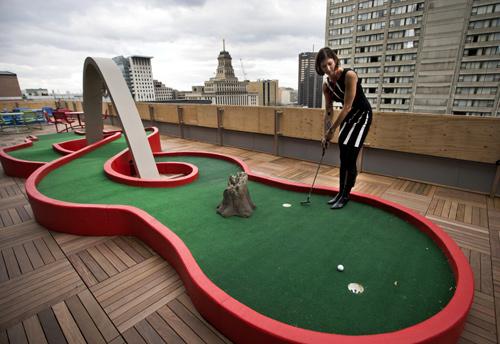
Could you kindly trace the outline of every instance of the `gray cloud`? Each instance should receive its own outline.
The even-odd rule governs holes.
[[[22,88],[40,87],[74,91],[81,90],[81,70],[86,56],[109,56],[139,54],[153,56],[153,75],[169,86],[179,89],[189,89],[191,85],[201,84],[214,74],[217,64],[217,56],[222,47],[222,39],[226,38],[226,48],[233,56],[233,66],[238,77],[242,78],[240,63],[242,58],[246,72],[251,79],[264,78],[280,79],[280,85],[296,87],[298,54],[303,51],[311,51],[313,43],[317,50],[324,42],[324,33],[326,4],[324,0],[304,1],[294,0],[242,1],[220,0],[146,0],[106,1],[102,0],[62,1],[28,1],[0,0],[0,69],[17,73]]]

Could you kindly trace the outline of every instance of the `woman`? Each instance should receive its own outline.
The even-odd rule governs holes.
[[[356,163],[359,152],[362,147],[370,126],[372,118],[372,109],[362,90],[361,81],[353,70],[340,67],[340,62],[336,53],[326,46],[317,53],[315,66],[316,72],[320,75],[328,76],[323,84],[323,92],[326,104],[325,123],[325,133],[322,143],[325,150],[336,129],[340,126],[338,143],[340,152],[340,168],[339,193],[327,203],[331,205],[331,209],[339,209],[345,206],[349,200],[349,194],[356,181],[357,172]],[[342,109],[333,123],[333,101],[343,103]]]

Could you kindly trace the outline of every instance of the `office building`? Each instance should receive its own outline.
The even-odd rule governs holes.
[[[153,80],[155,96],[155,101],[162,101],[173,100],[174,98],[174,91],[173,89],[166,86],[161,82],[157,80]]]
[[[204,86],[193,86],[192,92],[186,92],[185,97],[190,100],[210,100],[212,104],[223,105],[249,105],[254,106],[258,105],[258,94],[247,92],[247,82],[238,80],[234,73],[232,65],[232,58],[228,51],[225,50],[225,41],[218,57],[218,66],[216,70],[216,75],[204,83]]]
[[[317,74],[315,68],[315,64],[316,52],[304,52],[299,54],[298,92],[298,105],[300,105],[311,108],[322,108],[322,87],[323,77]]]
[[[326,44],[338,52],[344,66],[354,68],[361,79],[368,98],[377,111],[402,111],[465,115],[499,116],[500,46],[500,1],[482,0],[356,0],[329,0],[327,8],[326,31]]]
[[[279,96],[278,85],[279,84],[278,80],[259,80],[255,81],[249,81],[247,84],[247,90],[249,94],[257,94],[257,106],[273,106],[278,105],[278,100]]]
[[[279,105],[296,105],[297,103],[297,91],[292,88],[284,87],[280,87],[279,90]]]
[[[151,59],[154,57],[134,55],[128,57],[118,56],[113,58],[113,59],[120,69],[135,101],[155,101],[155,92],[152,73]]]
[[[5,71],[0,71],[0,100],[18,100],[22,99],[22,93],[19,84],[18,79],[16,74],[11,72]]]

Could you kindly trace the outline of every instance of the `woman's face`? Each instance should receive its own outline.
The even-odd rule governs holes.
[[[335,71],[337,68],[335,61],[333,58],[328,58],[324,60],[323,60],[320,65],[321,68],[324,73],[331,78],[335,76]]]

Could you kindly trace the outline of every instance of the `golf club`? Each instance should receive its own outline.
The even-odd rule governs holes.
[[[320,168],[324,157],[325,156],[326,148],[325,146],[321,147],[323,148],[321,158],[318,165],[313,181],[310,189],[306,200],[305,201],[301,201],[301,205],[306,205],[311,203],[310,199],[315,182]]]

